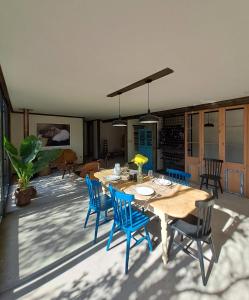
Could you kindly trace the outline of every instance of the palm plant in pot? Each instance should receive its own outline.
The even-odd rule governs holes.
[[[11,163],[17,174],[18,178],[18,187],[15,192],[16,202],[17,206],[23,206],[29,204],[32,198],[36,196],[36,189],[32,186],[30,186],[30,181],[33,176],[44,168],[48,166],[49,162],[54,160],[61,154],[61,150],[57,149],[47,150],[42,150],[42,144],[41,140],[36,137],[31,135],[25,138],[21,143],[18,151],[16,147],[4,136],[4,148],[9,158]]]

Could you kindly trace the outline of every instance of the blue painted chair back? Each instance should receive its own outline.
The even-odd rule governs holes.
[[[167,168],[166,173],[170,178],[172,181],[183,185],[190,186],[189,181],[191,177],[191,174],[186,172],[174,169],[168,169]]]
[[[97,180],[94,180],[90,179],[88,175],[85,178],[86,183],[88,190],[90,202],[89,205],[91,208],[96,210],[100,208],[101,203],[100,202],[101,198],[100,197],[103,192],[101,183]]]
[[[134,200],[134,195],[126,194],[123,192],[118,191],[115,189],[110,185],[109,188],[113,202],[114,212],[114,219],[115,223],[123,228],[132,227],[132,214],[133,210],[131,205]]]

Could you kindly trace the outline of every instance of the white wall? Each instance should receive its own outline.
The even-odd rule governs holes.
[[[19,113],[11,113],[10,116],[10,138],[15,147],[19,147],[19,146],[21,142],[24,137],[24,129],[23,118],[23,114]]]
[[[63,124],[70,124],[70,146],[59,146],[59,148],[69,148],[76,152],[78,158],[78,162],[83,162],[83,120],[80,118],[61,117],[55,116],[35,115],[29,114],[29,134],[37,136],[37,124],[40,123]],[[23,138],[23,115],[16,113],[11,113],[11,140],[15,146],[18,146]]]

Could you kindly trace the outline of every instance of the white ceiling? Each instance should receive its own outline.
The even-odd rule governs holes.
[[[249,95],[249,0],[211,0],[207,1],[193,0],[184,1],[180,0],[125,0],[121,1],[115,0],[41,0],[0,0],[0,61],[4,73],[12,104],[15,109],[24,107],[33,109],[35,112],[84,116],[88,118],[111,118],[117,115],[118,103],[113,99],[106,98],[107,94],[167,67],[174,69],[175,73],[151,83],[151,110],[155,111],[198,104],[208,101],[217,101]],[[144,86],[122,95],[121,101],[122,115],[130,115],[146,112],[146,87]]]

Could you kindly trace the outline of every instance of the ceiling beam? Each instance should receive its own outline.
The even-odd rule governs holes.
[[[169,68],[166,68],[164,69],[146,77],[136,82],[129,85],[114,92],[107,95],[107,97],[113,97],[124,93],[141,86],[151,82],[168,75],[174,72],[173,70]]]

